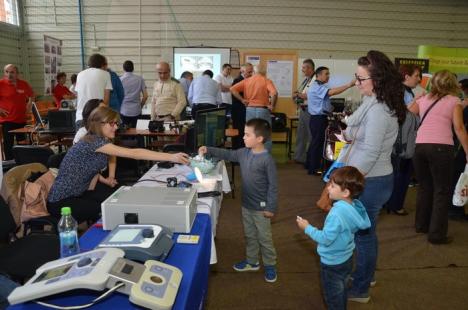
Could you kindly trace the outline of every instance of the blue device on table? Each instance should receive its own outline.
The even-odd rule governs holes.
[[[144,262],[148,260],[155,260],[164,261],[173,246],[172,233],[168,228],[159,225],[131,224],[124,224],[116,226],[96,248],[121,248],[125,253],[125,258],[137,261]]]

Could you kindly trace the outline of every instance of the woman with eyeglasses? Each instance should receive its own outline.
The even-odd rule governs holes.
[[[377,261],[378,243],[376,232],[376,227],[379,211],[392,194],[393,181],[392,166],[390,158],[393,146],[398,133],[398,123],[404,121],[406,110],[403,100],[403,92],[401,76],[392,62],[386,55],[378,51],[369,51],[366,56],[359,58],[355,76],[357,87],[363,96],[362,103],[359,107],[346,121],[348,126],[344,134],[346,139],[353,142],[346,165],[357,167],[365,177],[365,189],[359,198],[365,207],[371,222],[371,226],[368,230],[358,231],[355,236],[356,252],[355,270],[352,276],[352,285],[348,292],[348,300],[364,303],[369,302],[369,286],[375,283],[374,276]]]
[[[468,138],[463,119],[463,106],[461,101],[458,97],[460,89],[454,74],[446,70],[443,70],[435,73],[431,81],[432,87],[430,93],[419,99],[409,108],[413,113],[418,114],[421,118],[420,126],[417,133],[415,153],[413,158],[413,162],[419,184],[417,193],[416,206],[415,228],[417,233],[427,233],[428,241],[433,244],[447,244],[453,239],[447,236],[448,228],[448,211],[453,193],[452,182],[452,175],[455,157],[453,130],[466,154],[468,154]]]
[[[99,177],[100,171],[107,167],[109,157],[125,157],[139,160],[168,161],[184,164],[188,164],[188,155],[184,153],[171,154],[156,152],[144,149],[131,149],[115,145],[111,142],[119,125],[119,114],[108,107],[98,107],[92,111],[87,121],[88,133],[68,151],[60,166],[58,175],[48,195],[48,209],[50,214],[55,217],[60,218],[60,209],[65,206],[71,207],[73,217],[79,222],[87,220],[96,221],[99,217],[102,202],[115,190],[117,183],[114,179],[104,179]]]

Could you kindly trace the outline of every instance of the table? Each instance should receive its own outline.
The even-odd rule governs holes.
[[[62,152],[62,146],[68,147],[72,145],[74,134],[75,136],[75,131],[51,131],[47,129],[43,129],[39,130],[34,127],[25,127],[13,130],[10,130],[9,133],[20,134],[26,134],[29,136],[29,140],[30,144],[35,144],[33,143],[42,144],[41,142],[45,142],[46,145],[55,145],[59,146],[59,151]],[[49,139],[44,139],[41,141],[41,135],[45,135],[49,137],[54,137]],[[37,137],[37,139],[34,138]]]
[[[165,263],[178,267],[183,273],[182,279],[173,309],[176,310],[201,309],[207,292],[208,284],[209,267],[211,240],[211,221],[209,215],[205,214],[197,214],[190,234],[200,235],[200,240],[198,244],[175,244],[165,261]],[[75,291],[57,295],[52,298],[48,298],[45,302],[61,305],[77,305],[86,304],[103,293],[89,290],[75,290]],[[98,303],[89,309],[141,309],[143,308],[131,304],[127,295],[115,292],[108,298]],[[95,225],[86,232],[80,239],[80,246],[82,251],[92,249],[102,240],[106,237],[109,231],[104,231],[99,225]],[[8,307],[8,309],[17,310],[50,309],[30,302],[26,303]],[[174,234],[174,241],[179,234]]]
[[[289,122],[289,127],[290,129],[288,135],[289,133],[289,137],[288,154],[288,158],[291,159],[291,155],[293,154],[292,147],[292,137],[293,129],[297,129],[298,125],[297,126],[299,119],[298,115],[288,115],[287,118]]]
[[[167,185],[160,182],[165,182],[168,177],[177,177],[178,181],[187,181],[186,175],[190,174],[192,170],[189,166],[181,165],[176,165],[169,169],[162,169],[155,165],[144,174],[134,186],[157,187],[164,187]],[[197,198],[197,213],[208,214],[211,219],[212,235],[211,256],[210,263],[213,264],[217,263],[216,246],[215,248],[214,238],[216,234],[217,223],[223,196],[199,198]],[[224,161],[219,161],[217,165],[210,174],[203,176],[206,178],[211,178],[216,180],[216,182],[203,186],[197,182],[192,185],[197,189],[198,192],[215,191],[220,191],[226,193],[230,192],[231,188],[226,167]]]

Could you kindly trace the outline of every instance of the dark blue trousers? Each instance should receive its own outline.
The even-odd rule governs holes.
[[[311,135],[311,138],[307,154],[307,157],[305,166],[309,174],[315,173],[320,168],[323,154],[323,148],[325,137],[325,133],[328,123],[326,115],[311,115],[309,123],[309,127]]]
[[[392,158],[392,162],[394,177],[394,183],[392,195],[386,205],[387,209],[391,211],[396,211],[401,210],[404,206],[405,199],[409,183],[411,179],[413,168],[412,159],[396,159]]]

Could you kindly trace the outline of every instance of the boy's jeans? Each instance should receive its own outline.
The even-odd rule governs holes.
[[[272,124],[271,121],[271,117],[270,110],[268,109],[263,108],[247,107],[246,110],[246,122],[254,118],[258,118],[266,120],[270,125],[270,128]],[[265,147],[268,151],[270,154],[272,150],[272,143],[271,139],[264,143]]]
[[[370,283],[374,275],[376,266],[378,251],[378,242],[376,232],[376,224],[380,210],[390,197],[393,190],[393,173],[385,176],[371,177],[365,179],[365,188],[359,199],[365,207],[371,223],[370,229],[358,231],[355,235],[355,240],[356,246],[355,250],[356,258],[355,270],[353,274],[353,283],[350,292],[353,295],[367,295]]]
[[[257,264],[259,261],[259,251],[261,252],[263,264],[267,266],[272,266],[276,265],[276,252],[273,244],[271,228],[271,222],[269,218],[265,218],[262,211],[253,210],[242,207],[242,215],[246,245],[246,259],[249,264]]]
[[[346,309],[347,301],[347,291],[348,279],[350,275],[352,268],[352,255],[347,261],[341,264],[337,265],[328,265],[321,263],[321,278],[324,295],[325,302],[329,310],[341,310]]]

